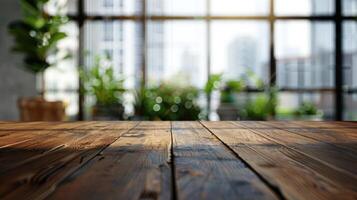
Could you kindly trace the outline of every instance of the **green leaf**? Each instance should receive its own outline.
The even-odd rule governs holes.
[[[37,2],[33,2],[26,0],[21,0],[20,3],[22,10],[25,16],[25,17],[32,16],[39,16],[41,15],[41,11],[38,8],[38,4],[35,3]]]
[[[206,94],[208,95],[212,93],[213,91],[214,90],[219,88],[216,88],[216,85],[220,82],[222,81],[222,74],[212,74],[214,75],[210,75],[209,79],[206,84],[204,89]]]
[[[46,61],[47,57],[57,53],[57,46],[58,42],[66,37],[66,34],[59,31],[59,27],[65,23],[65,17],[61,16],[49,16],[45,13],[44,8],[45,4],[50,0],[21,0],[20,2],[23,14],[23,19],[15,21],[8,25],[9,33],[15,38],[15,43],[11,50],[23,53],[25,66],[31,71],[35,73],[40,72],[49,67],[51,65]]]
[[[46,20],[42,18],[38,17],[26,17],[28,18],[24,19],[24,22],[29,25],[35,28],[35,29],[39,29],[43,28],[46,23]]]

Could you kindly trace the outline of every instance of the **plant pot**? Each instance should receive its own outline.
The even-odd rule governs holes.
[[[221,103],[217,110],[217,114],[218,114],[221,121],[232,121],[237,120],[239,116],[238,109],[235,104],[229,103]]]
[[[18,105],[20,112],[20,120],[23,121],[29,122],[30,121],[63,121],[65,118],[65,106],[63,102],[61,101],[56,101],[50,102],[41,97],[31,97],[29,98],[20,98],[18,101]]]
[[[102,121],[108,121],[123,120],[124,108],[125,107],[121,104],[116,104],[114,105],[96,105],[93,107],[92,114],[93,120]]]

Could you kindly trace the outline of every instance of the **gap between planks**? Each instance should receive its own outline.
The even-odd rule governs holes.
[[[236,156],[237,160],[238,159],[246,165],[260,180],[264,183],[275,193],[278,198],[282,200],[286,199],[279,187],[276,186],[272,184],[253,167],[252,167],[250,163],[249,163],[244,159],[227,144],[223,141],[214,133],[201,121],[199,121],[199,122],[203,128],[212,134],[217,140],[221,142],[221,144],[225,146],[227,150],[229,150],[232,154]]]
[[[278,185],[283,188],[285,192],[293,192],[293,195],[300,197],[310,193],[308,192],[297,192],[299,189],[299,182],[294,183],[292,179],[288,184],[284,184],[285,177],[280,175],[287,166],[282,164],[281,161],[287,162],[291,159],[297,161],[301,167],[297,167],[292,163],[285,163],[292,168],[295,175],[298,174],[302,175],[304,182],[309,183],[310,187],[304,188],[313,191],[317,191],[324,187],[313,186],[316,184],[322,186],[318,177],[323,177],[330,191],[335,194],[344,194],[344,199],[349,197],[345,195],[351,194],[350,198],[355,197],[356,194],[353,180],[350,180],[350,177],[333,170],[319,161],[312,158],[305,154],[278,142],[265,137],[262,131],[261,124],[259,131],[254,129],[260,124],[250,127],[257,122],[242,122],[237,124],[234,122],[221,122],[218,124],[214,122],[212,123],[205,123],[210,130],[216,135],[216,133],[221,137],[223,142],[228,142],[237,153],[240,152],[244,158],[260,171],[264,176],[268,176],[270,181],[274,184],[279,183]],[[260,166],[264,158],[254,150],[265,153],[274,160],[280,160],[280,162],[271,163],[271,165],[278,165],[275,167],[268,167]],[[264,140],[272,142],[278,146],[266,146],[272,148],[268,152],[261,146],[257,144]],[[244,147],[254,148],[250,150],[250,155],[246,153]],[[321,191],[318,193],[314,193],[321,198],[325,192]],[[337,185],[339,189],[338,191],[334,191],[334,189]],[[296,185],[292,188],[285,185]],[[258,136],[258,140],[254,139],[254,135]],[[315,179],[311,179],[310,175],[314,175]],[[260,160],[254,160],[254,157],[258,157]],[[334,198],[331,195],[324,198]],[[236,127],[236,131],[233,131],[232,127]],[[243,131],[241,137],[239,131],[239,130]],[[343,193],[346,189],[350,193]],[[234,145],[242,143],[239,147]],[[275,169],[279,169],[279,171],[270,171]],[[226,132],[221,128],[226,127]],[[234,134],[238,134],[235,140]],[[275,176],[271,177],[271,173],[275,174]],[[333,181],[340,181],[337,184]],[[349,188],[349,189],[342,188],[345,186]],[[220,127],[216,131],[216,126]],[[255,154],[251,159],[252,153]],[[252,136],[253,140],[249,141]],[[305,198],[309,198],[309,196],[305,196]],[[281,158],[278,157],[280,153]],[[254,140],[255,142],[250,145]],[[229,135],[229,138],[225,137]],[[277,151],[273,151],[275,148]],[[332,178],[330,176],[332,172]],[[239,141],[236,139],[240,138]]]

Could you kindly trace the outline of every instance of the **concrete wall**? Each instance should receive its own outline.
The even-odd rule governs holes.
[[[22,62],[21,56],[17,54],[10,52],[10,47],[11,49],[13,39],[9,35],[7,30],[7,26],[9,22],[20,17],[21,13],[19,4],[19,0],[1,0],[0,13],[0,120],[19,120],[19,113],[17,107],[17,99],[22,96],[36,96],[36,87],[35,76],[27,72],[21,68]]]

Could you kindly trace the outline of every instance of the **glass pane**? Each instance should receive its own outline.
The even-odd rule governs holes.
[[[248,0],[250,1],[244,0],[211,0],[211,14],[214,15],[236,15],[234,16],[241,15],[268,15],[269,13],[269,0]]]
[[[63,58],[67,56],[67,55],[71,55],[71,57],[67,59],[61,59],[55,66],[48,69],[45,73],[45,82],[46,90],[61,91],[74,90],[78,90],[78,75],[77,68],[78,60],[77,62],[78,53],[77,55],[78,47],[78,30],[77,26],[75,22],[72,22],[62,27],[62,31],[66,32],[68,35],[68,37],[59,43],[59,51],[55,58]]]
[[[59,12],[65,14],[76,14],[77,12],[77,8],[78,0],[64,0],[66,1],[60,0],[50,0],[46,6],[46,11],[50,14],[54,14]]]
[[[114,69],[115,74],[118,76],[122,76],[126,79],[125,84],[126,88],[133,88],[141,82],[135,80],[140,80],[140,73],[134,73],[141,70],[141,50],[143,46],[142,42],[141,27],[139,24],[131,21],[93,21],[85,23],[85,41],[84,43],[86,54],[85,62],[86,68],[90,68],[94,63],[95,56],[109,57]]]
[[[214,15],[236,15],[234,16],[241,15],[268,15],[270,10],[269,5],[269,0],[211,0],[211,14]]]
[[[78,72],[77,68],[78,64],[78,30],[76,22],[71,22],[62,27],[62,31],[66,32],[68,36],[67,38],[59,42],[59,51],[56,57],[59,58],[63,58],[67,56],[67,55],[71,55],[71,57],[67,59],[62,59],[54,66],[46,70],[45,75],[46,99],[51,101],[54,100],[60,100],[65,102],[68,106],[66,109],[66,115],[72,117],[77,114],[78,108],[78,93],[77,95],[78,87]],[[69,92],[74,93],[69,96],[63,93],[67,93]]]
[[[138,14],[141,12],[142,8],[142,1],[138,0],[85,0],[85,11],[90,15],[129,15]]]
[[[113,66],[115,76],[125,79],[124,84],[124,88],[131,90],[139,87],[141,83],[142,51],[144,44],[143,45],[142,25],[133,21],[90,21],[85,24],[84,28],[85,32],[84,37],[84,47],[87,52],[85,59],[85,68],[87,69],[93,67],[95,63],[95,58],[99,56],[101,59],[100,66]],[[87,96],[85,101],[86,111],[86,117],[90,117],[92,113],[91,107],[95,102],[93,97]],[[124,103],[126,111],[130,113],[130,104],[133,98],[131,95],[124,95]]]
[[[196,15],[205,15],[206,13],[206,0],[147,0],[147,10],[149,15],[191,15],[195,16]]]
[[[279,87],[288,88],[332,88],[334,84],[334,27],[333,23],[323,22],[293,21],[278,21],[276,25],[276,48],[277,70],[277,83]]]
[[[275,0],[275,7],[276,15],[327,15],[331,15],[333,14],[335,9],[334,0]]]
[[[211,54],[211,69],[212,73],[224,73],[225,77],[231,79],[236,79],[249,72],[253,72],[259,77],[265,81],[269,81],[268,78],[269,52],[269,26],[267,22],[245,21],[212,21]]]
[[[61,59],[55,66],[48,69],[45,73],[45,82],[46,90],[66,91],[67,90],[78,90],[78,73],[77,69],[78,63],[77,57],[78,59],[78,30],[77,26],[75,22],[71,22],[62,27],[62,31],[67,33],[68,37],[63,40],[59,42],[58,47],[59,45],[59,51],[55,57]],[[71,55],[71,57],[67,59],[62,59],[68,55]]]
[[[343,24],[343,36],[344,69],[344,87],[346,90],[345,98],[344,99],[345,103],[344,112],[344,120],[352,120],[356,121],[357,119],[357,61],[357,22],[353,21],[348,21]],[[356,92],[352,94],[348,94],[347,91]]]
[[[314,93],[304,93],[284,92],[280,92],[278,95],[277,120],[334,120],[334,93],[330,92]]]
[[[349,95],[345,95],[344,99],[345,101],[345,107],[344,120],[346,120],[357,121],[357,94],[351,94]]]
[[[343,36],[344,57],[344,85],[346,89],[357,89],[357,22],[352,21],[348,21],[343,24],[343,31],[344,37]]]
[[[161,22],[156,21],[148,23],[148,47],[147,51],[148,79],[149,84],[156,85],[165,80],[175,81],[176,83],[183,84],[188,84],[202,88],[207,78],[206,49],[206,24],[202,21],[169,21]]]
[[[356,15],[357,15],[357,0],[343,0],[342,3],[343,11],[343,15],[347,16]]]

